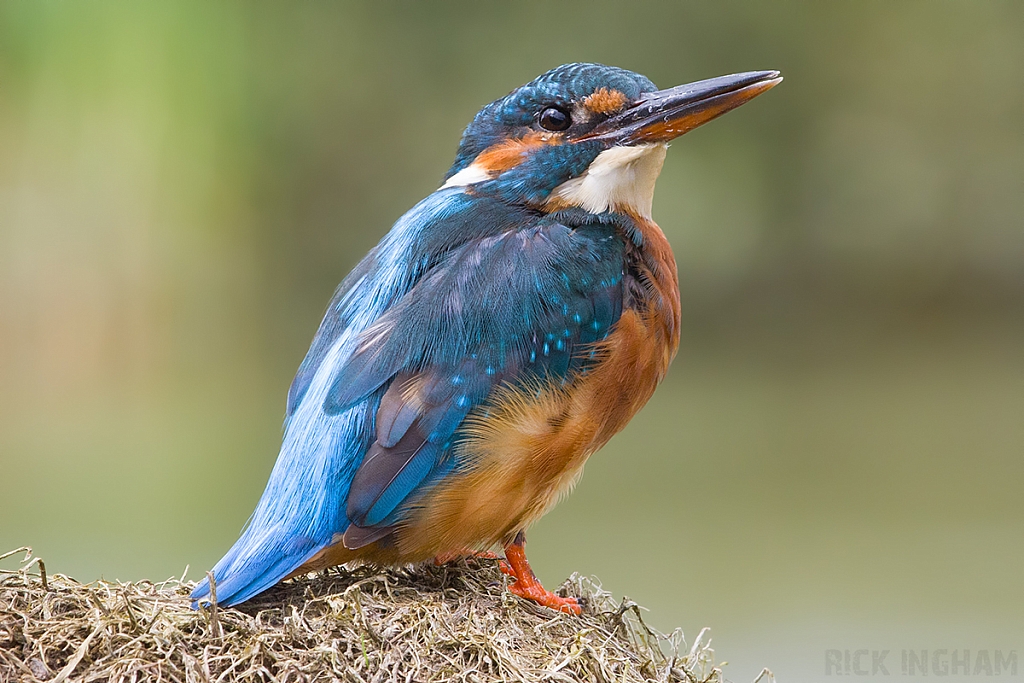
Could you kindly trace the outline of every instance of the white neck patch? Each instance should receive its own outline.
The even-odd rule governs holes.
[[[551,194],[551,200],[558,199],[593,213],[600,213],[617,207],[629,210],[644,218],[651,218],[654,189],[667,152],[667,144],[658,143],[630,146],[613,147],[600,153],[582,175],[560,184]]]
[[[491,175],[481,166],[473,163],[451,176],[440,188],[463,187],[491,179]]]

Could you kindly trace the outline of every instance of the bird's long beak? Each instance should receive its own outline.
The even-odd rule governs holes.
[[[783,80],[778,71],[760,71],[735,74],[696,82],[647,94],[629,108],[601,123],[582,139],[606,140],[616,145],[667,142],[739,106],[776,85]]]

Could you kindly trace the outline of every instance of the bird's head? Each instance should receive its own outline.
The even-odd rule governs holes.
[[[579,63],[559,66],[483,108],[464,131],[456,159],[446,177],[445,187],[465,187],[470,192],[545,211],[577,206],[593,213],[624,211],[649,218],[654,187],[669,141],[763,93],[782,80],[777,71],[748,72],[701,81],[660,91],[647,77],[623,69],[596,64]]]

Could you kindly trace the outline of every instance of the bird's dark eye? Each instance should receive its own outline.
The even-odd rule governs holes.
[[[565,131],[572,123],[569,113],[560,108],[554,107],[548,107],[541,112],[539,116],[539,122],[542,128],[551,131]]]

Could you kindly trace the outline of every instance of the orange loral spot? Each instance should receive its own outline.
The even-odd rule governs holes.
[[[592,112],[599,114],[609,114],[617,112],[624,108],[628,101],[626,95],[620,91],[607,88],[602,88],[589,95],[584,101],[584,106]]]
[[[561,140],[560,136],[535,131],[527,134],[523,137],[506,140],[491,146],[479,154],[473,162],[473,166],[478,166],[489,174],[496,175],[518,165],[524,161],[531,151],[549,144],[557,144]]]

